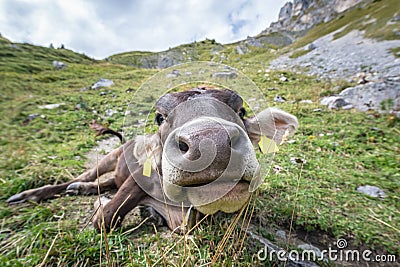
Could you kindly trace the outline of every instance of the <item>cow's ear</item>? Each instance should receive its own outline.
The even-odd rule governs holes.
[[[256,115],[245,120],[245,124],[249,137],[254,144],[256,144],[260,141],[260,137],[264,135],[269,138],[274,140],[278,145],[281,144],[283,136],[294,132],[298,127],[298,121],[296,117],[288,113],[278,109],[274,108],[267,108]]]
[[[151,160],[153,169],[157,168],[161,161],[162,150],[162,146],[160,138],[158,134],[152,134],[154,135],[142,136],[137,136],[135,139],[135,144],[133,152],[134,155],[140,165],[143,165],[149,157]]]

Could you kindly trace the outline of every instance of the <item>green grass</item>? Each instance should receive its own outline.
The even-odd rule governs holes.
[[[392,53],[397,57],[400,57],[400,47],[395,48],[391,49]]]
[[[230,215],[218,215],[209,217],[189,236],[174,235],[164,227],[153,227],[154,220],[148,220],[135,231],[124,233],[135,227],[146,217],[136,213],[127,220],[121,229],[107,236],[97,233],[90,226],[84,227],[89,220],[95,196],[62,196],[39,204],[31,203],[9,206],[4,202],[8,197],[23,190],[64,181],[84,171],[85,155],[95,144],[94,133],[89,130],[88,123],[93,119],[110,124],[113,129],[122,130],[125,109],[133,94],[125,91],[129,88],[136,89],[157,71],[140,69],[125,65],[129,61],[130,53],[120,55],[110,62],[96,61],[68,50],[52,49],[17,43],[18,48],[13,48],[7,40],[1,38],[0,87],[0,142],[2,149],[0,157],[0,266],[34,266],[38,264],[68,266],[139,266],[157,264],[168,266],[199,265],[210,262],[216,254],[216,250],[234,217]],[[277,106],[297,116],[300,122],[300,129],[292,138],[295,142],[281,147],[273,162],[284,169],[278,174],[271,172],[262,185],[251,223],[252,230],[261,236],[273,239],[273,230],[278,228],[289,229],[292,223],[295,232],[304,232],[316,238],[329,237],[319,245],[326,249],[338,237],[346,238],[353,246],[373,249],[379,252],[399,254],[400,226],[400,191],[399,120],[389,115],[348,111],[329,111],[324,108],[319,112],[313,112],[322,96],[331,94],[336,86],[343,87],[351,84],[341,81],[333,83],[289,72],[266,71],[269,61],[276,56],[270,47],[257,49],[239,57],[235,51],[236,44],[225,45],[223,52],[229,57],[225,61],[249,76],[263,91],[271,106]],[[264,246],[250,238],[245,238],[242,250],[238,242],[244,237],[241,219],[218,258],[216,266],[261,266],[255,255]],[[367,184],[380,186],[388,196],[384,199],[375,199],[356,192],[357,186]],[[202,47],[199,58],[219,60],[209,50],[218,46],[210,41],[197,45]],[[101,77],[114,80],[115,86],[98,90],[86,90]],[[37,106],[62,102],[66,104],[53,110],[39,109]],[[54,59],[69,64],[65,69],[57,70],[51,66]],[[277,104],[272,101],[276,93],[288,99],[287,103]],[[143,104],[150,106],[154,99],[150,91],[143,98]],[[291,163],[290,157],[305,159],[306,163],[302,166]],[[26,125],[22,123],[31,113],[39,115]],[[109,109],[118,110],[118,114],[105,118],[105,112]],[[300,104],[303,99],[311,99],[314,104]],[[280,82],[281,75],[287,76],[289,82]],[[76,110],[77,103],[85,108]],[[193,44],[182,46],[188,50]],[[277,92],[266,89],[276,87]],[[264,263],[274,267],[274,263]]]
[[[293,58],[292,59],[300,57],[310,52],[310,50],[306,49],[299,49],[301,50],[297,50],[292,53],[289,57],[289,58]]]

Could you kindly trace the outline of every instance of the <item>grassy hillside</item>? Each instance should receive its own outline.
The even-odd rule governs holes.
[[[290,44],[290,40],[286,37],[279,33],[275,33],[271,34],[265,34],[259,35],[253,38],[261,45],[257,46],[247,43],[246,40],[224,45],[218,43],[214,40],[207,39],[202,41],[185,44],[168,49],[170,50],[159,52],[145,52],[139,51],[127,52],[113,55],[108,58],[109,62],[141,68],[164,68],[167,62],[175,64],[192,61],[210,61],[224,63],[236,62],[271,50]],[[238,53],[238,47],[243,50],[243,54]]]
[[[173,61],[174,64],[190,61],[194,61],[199,60],[208,61],[213,59],[215,55],[218,55],[220,51],[224,49],[222,45],[215,42],[215,40],[210,40],[208,39],[203,41],[187,44],[172,48],[166,51],[160,52],[143,52],[139,51],[129,52],[118,54],[110,56],[108,60],[113,63],[123,64],[137,67],[146,68],[159,68],[158,65],[161,64],[163,59],[168,58]]]
[[[175,235],[164,227],[154,227],[155,221],[135,212],[124,224],[122,229],[107,235],[98,234],[88,225],[95,196],[66,196],[49,200],[39,204],[31,203],[9,206],[4,202],[8,197],[23,190],[47,184],[59,183],[78,175],[84,170],[85,154],[96,145],[93,132],[89,130],[88,124],[93,118],[114,128],[121,131],[125,109],[132,95],[129,88],[135,89],[157,71],[134,68],[141,56],[150,54],[141,52],[121,54],[111,57],[108,62],[94,60],[68,50],[44,48],[25,44],[13,44],[2,38],[0,42],[0,113],[0,142],[2,150],[0,156],[0,266],[35,266],[39,264],[67,266],[140,266],[148,265],[185,266],[201,265],[216,260],[218,266],[276,266],[274,262],[260,262],[256,255],[263,245],[243,233],[248,220],[240,218],[222,250],[218,250],[224,235],[235,217],[231,215],[216,215],[208,218],[188,236]],[[195,59],[229,63],[250,77],[264,93],[271,106],[277,106],[297,116],[300,122],[299,130],[275,157],[276,172],[272,171],[265,180],[258,195],[254,199],[254,211],[250,226],[252,232],[270,239],[283,247],[297,248],[294,243],[288,244],[274,235],[276,230],[283,230],[325,249],[333,245],[338,238],[345,238],[352,248],[369,249],[378,254],[400,254],[400,185],[399,120],[390,114],[360,113],[353,111],[332,111],[318,105],[321,96],[331,94],[342,82],[333,83],[289,72],[276,72],[268,70],[268,62],[276,56],[276,47],[255,48],[249,53],[237,55],[236,44],[222,46],[209,40],[204,43],[190,44],[176,48],[182,54],[183,50]],[[371,198],[356,191],[357,186],[366,184],[380,186],[387,195],[384,199]],[[89,89],[100,77],[114,80],[114,86],[97,90]],[[292,47],[299,47],[317,37],[317,33],[312,31]],[[54,59],[68,64],[59,71],[51,65]],[[40,105],[63,103],[60,107],[53,109],[39,109]],[[279,104],[272,102],[276,93],[288,100]],[[119,112],[109,117],[105,115],[110,108]],[[312,105],[299,102],[306,99],[313,100]],[[282,76],[288,77],[288,82],[280,82]],[[143,103],[151,105],[151,101],[144,98]],[[291,157],[302,163],[292,163]],[[390,2],[382,0],[375,3]]]

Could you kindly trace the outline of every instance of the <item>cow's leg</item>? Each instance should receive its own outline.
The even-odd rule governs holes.
[[[115,177],[111,177],[105,180],[101,180],[90,182],[74,182],[67,187],[66,190],[67,193],[84,194],[95,194],[99,192],[102,193],[109,190],[115,189],[118,187],[115,183]]]
[[[27,190],[12,196],[6,201],[10,204],[20,203],[27,201],[34,201],[38,202],[52,197],[57,194],[64,192],[69,185],[76,182],[89,182],[93,181],[98,177],[99,177],[103,174],[114,170],[121,154],[123,150],[123,146],[109,153],[104,159],[102,159],[96,167],[83,173],[76,178],[70,181],[61,184],[53,185],[49,185],[43,186],[39,188]]]
[[[197,211],[191,208],[182,207],[178,206],[174,206],[166,204],[149,196],[145,196],[147,197],[141,200],[140,205],[150,206],[160,214],[166,221],[168,226],[172,231],[180,233],[185,233],[195,225],[197,218]]]
[[[145,192],[140,188],[132,176],[129,176],[118,190],[115,196],[105,206],[102,202],[102,207],[98,208],[93,220],[95,229],[99,230],[103,227],[108,231],[120,225],[123,219],[127,213],[137,206],[140,200],[146,196]]]

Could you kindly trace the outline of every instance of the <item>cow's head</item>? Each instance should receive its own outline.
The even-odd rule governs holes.
[[[255,116],[247,118],[242,98],[232,90],[222,89],[195,88],[188,91],[166,94],[157,101],[155,119],[159,127],[158,133],[151,136],[138,138],[134,153],[142,165],[150,154],[153,161],[153,168],[162,174],[163,190],[172,201],[191,203],[202,213],[211,214],[220,211],[229,213],[239,210],[246,202],[250,195],[252,181],[260,178],[260,169],[254,149],[253,144],[257,144],[262,134],[280,144],[283,134],[292,132],[297,128],[298,124],[296,117],[280,110],[271,108],[263,110]]]

